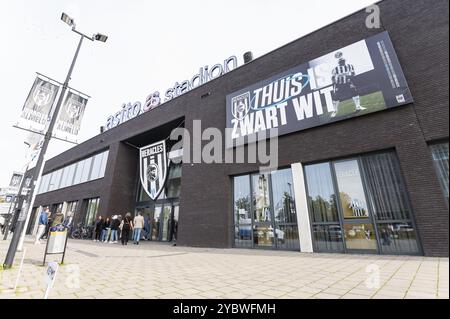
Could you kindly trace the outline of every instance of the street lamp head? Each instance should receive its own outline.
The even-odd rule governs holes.
[[[75,26],[74,19],[69,16],[65,13],[63,11],[61,18],[62,22],[63,21],[70,26],[73,27]]]
[[[107,42],[106,41],[108,37],[105,35],[98,33],[93,36],[95,40],[103,42]]]

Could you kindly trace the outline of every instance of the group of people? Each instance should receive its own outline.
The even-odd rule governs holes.
[[[146,226],[146,221],[139,211],[133,220],[130,213],[128,212],[123,219],[121,215],[115,215],[110,218],[108,217],[105,219],[99,215],[94,225],[94,241],[101,242],[117,243],[118,241],[120,230],[120,237],[122,245],[127,245],[132,232],[133,244],[139,245],[140,240],[144,229],[144,238],[148,239],[147,234],[150,233]]]
[[[67,228],[71,226],[72,221],[73,217],[73,212],[68,212],[66,217],[62,212],[59,207],[56,212],[52,217],[49,207],[46,207],[39,215],[37,232],[35,239],[35,244],[40,244],[41,239],[46,238],[49,231],[51,227],[54,227],[58,225],[63,225]]]

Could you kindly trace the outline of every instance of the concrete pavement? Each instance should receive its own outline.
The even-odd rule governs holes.
[[[350,299],[433,298],[449,299],[449,258],[428,258],[424,257],[335,254],[308,254],[296,252],[257,250],[174,247],[168,244],[143,242],[138,247],[130,243],[126,246],[69,239],[65,263],[58,271],[54,287],[49,298],[134,298],[231,298],[235,299],[274,298],[317,298]],[[45,292],[43,258],[45,244],[34,245],[30,237],[25,244],[27,250],[17,290],[12,289],[18,273],[18,265],[22,256],[21,252],[17,253],[14,267],[9,270],[0,270],[0,298],[42,298]],[[0,259],[4,261],[9,241],[0,241]],[[48,260],[60,261],[60,255],[49,255]]]

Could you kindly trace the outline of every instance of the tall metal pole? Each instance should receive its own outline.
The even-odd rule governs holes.
[[[77,57],[83,41],[84,35],[81,35],[77,48],[67,75],[60,95],[54,111],[51,117],[48,129],[44,137],[44,141],[40,152],[31,182],[26,209],[23,209],[20,214],[14,232],[3,266],[4,269],[8,269],[12,267],[15,255],[27,217],[33,206],[34,198],[34,193],[36,185],[36,182],[42,171],[44,162],[44,157],[48,147],[57,119],[71,76]]]

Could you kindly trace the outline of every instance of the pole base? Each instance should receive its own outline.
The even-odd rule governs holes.
[[[7,270],[12,268],[12,265],[3,264],[3,270]]]

